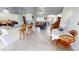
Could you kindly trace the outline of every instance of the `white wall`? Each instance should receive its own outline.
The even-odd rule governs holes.
[[[69,20],[67,26],[68,24],[68,29],[75,29],[79,31],[79,24],[78,26],[79,18],[79,8],[74,8],[74,10]]]
[[[62,16],[60,25],[64,28],[66,28],[68,23],[68,21],[72,14],[74,10],[74,8],[72,7],[68,8],[70,7],[65,7],[63,10],[63,12],[61,18]]]
[[[5,19],[15,20],[18,21],[18,16],[20,15],[14,14],[10,14],[4,13],[0,13],[0,20]]]

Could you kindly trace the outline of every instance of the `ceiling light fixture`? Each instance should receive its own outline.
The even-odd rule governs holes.
[[[3,10],[3,13],[9,13],[9,10],[7,8]]]
[[[41,15],[45,14],[45,12],[38,12],[39,15]]]

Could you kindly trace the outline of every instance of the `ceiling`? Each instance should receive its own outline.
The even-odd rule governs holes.
[[[45,8],[41,7],[37,7],[35,10],[36,14],[36,16],[39,16],[39,13],[37,12],[44,12],[41,14],[48,15],[56,15],[60,13],[62,13],[63,9],[63,7],[43,7]]]
[[[32,13],[33,15],[37,15],[38,16],[39,15],[38,12],[44,12],[45,15],[54,14],[56,15],[57,14],[61,13],[63,9],[63,7],[0,7],[0,11],[1,13],[4,9],[8,9],[10,13],[15,14],[21,14]]]

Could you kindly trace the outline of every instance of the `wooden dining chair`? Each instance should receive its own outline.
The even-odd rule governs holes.
[[[61,35],[60,34],[59,39],[58,38],[56,42],[58,46],[60,44],[61,44],[66,48],[70,47],[72,45],[70,44],[75,42],[76,34],[77,36],[77,31],[75,30],[71,30],[69,33],[72,35]]]
[[[20,32],[20,38],[22,38],[21,36],[23,36],[23,38],[25,37],[26,33],[26,24],[22,24],[20,30],[19,29]]]
[[[32,31],[33,23],[30,23],[28,26],[28,30],[29,30],[31,34]]]

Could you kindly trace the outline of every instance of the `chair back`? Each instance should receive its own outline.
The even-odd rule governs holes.
[[[70,35],[60,35],[59,38],[61,41],[67,42],[67,44],[70,44],[75,41],[75,37]]]
[[[30,23],[28,27],[28,28],[32,28],[33,24],[34,23]]]
[[[23,23],[26,24],[26,18],[27,17],[23,16]]]
[[[59,28],[60,24],[60,22],[61,18],[58,17],[57,21],[53,24],[52,25],[52,29],[54,29]]]
[[[26,30],[26,24],[22,24],[21,27],[21,29]]]
[[[71,30],[69,33],[73,35],[75,38],[77,34],[78,34],[76,30]]]

